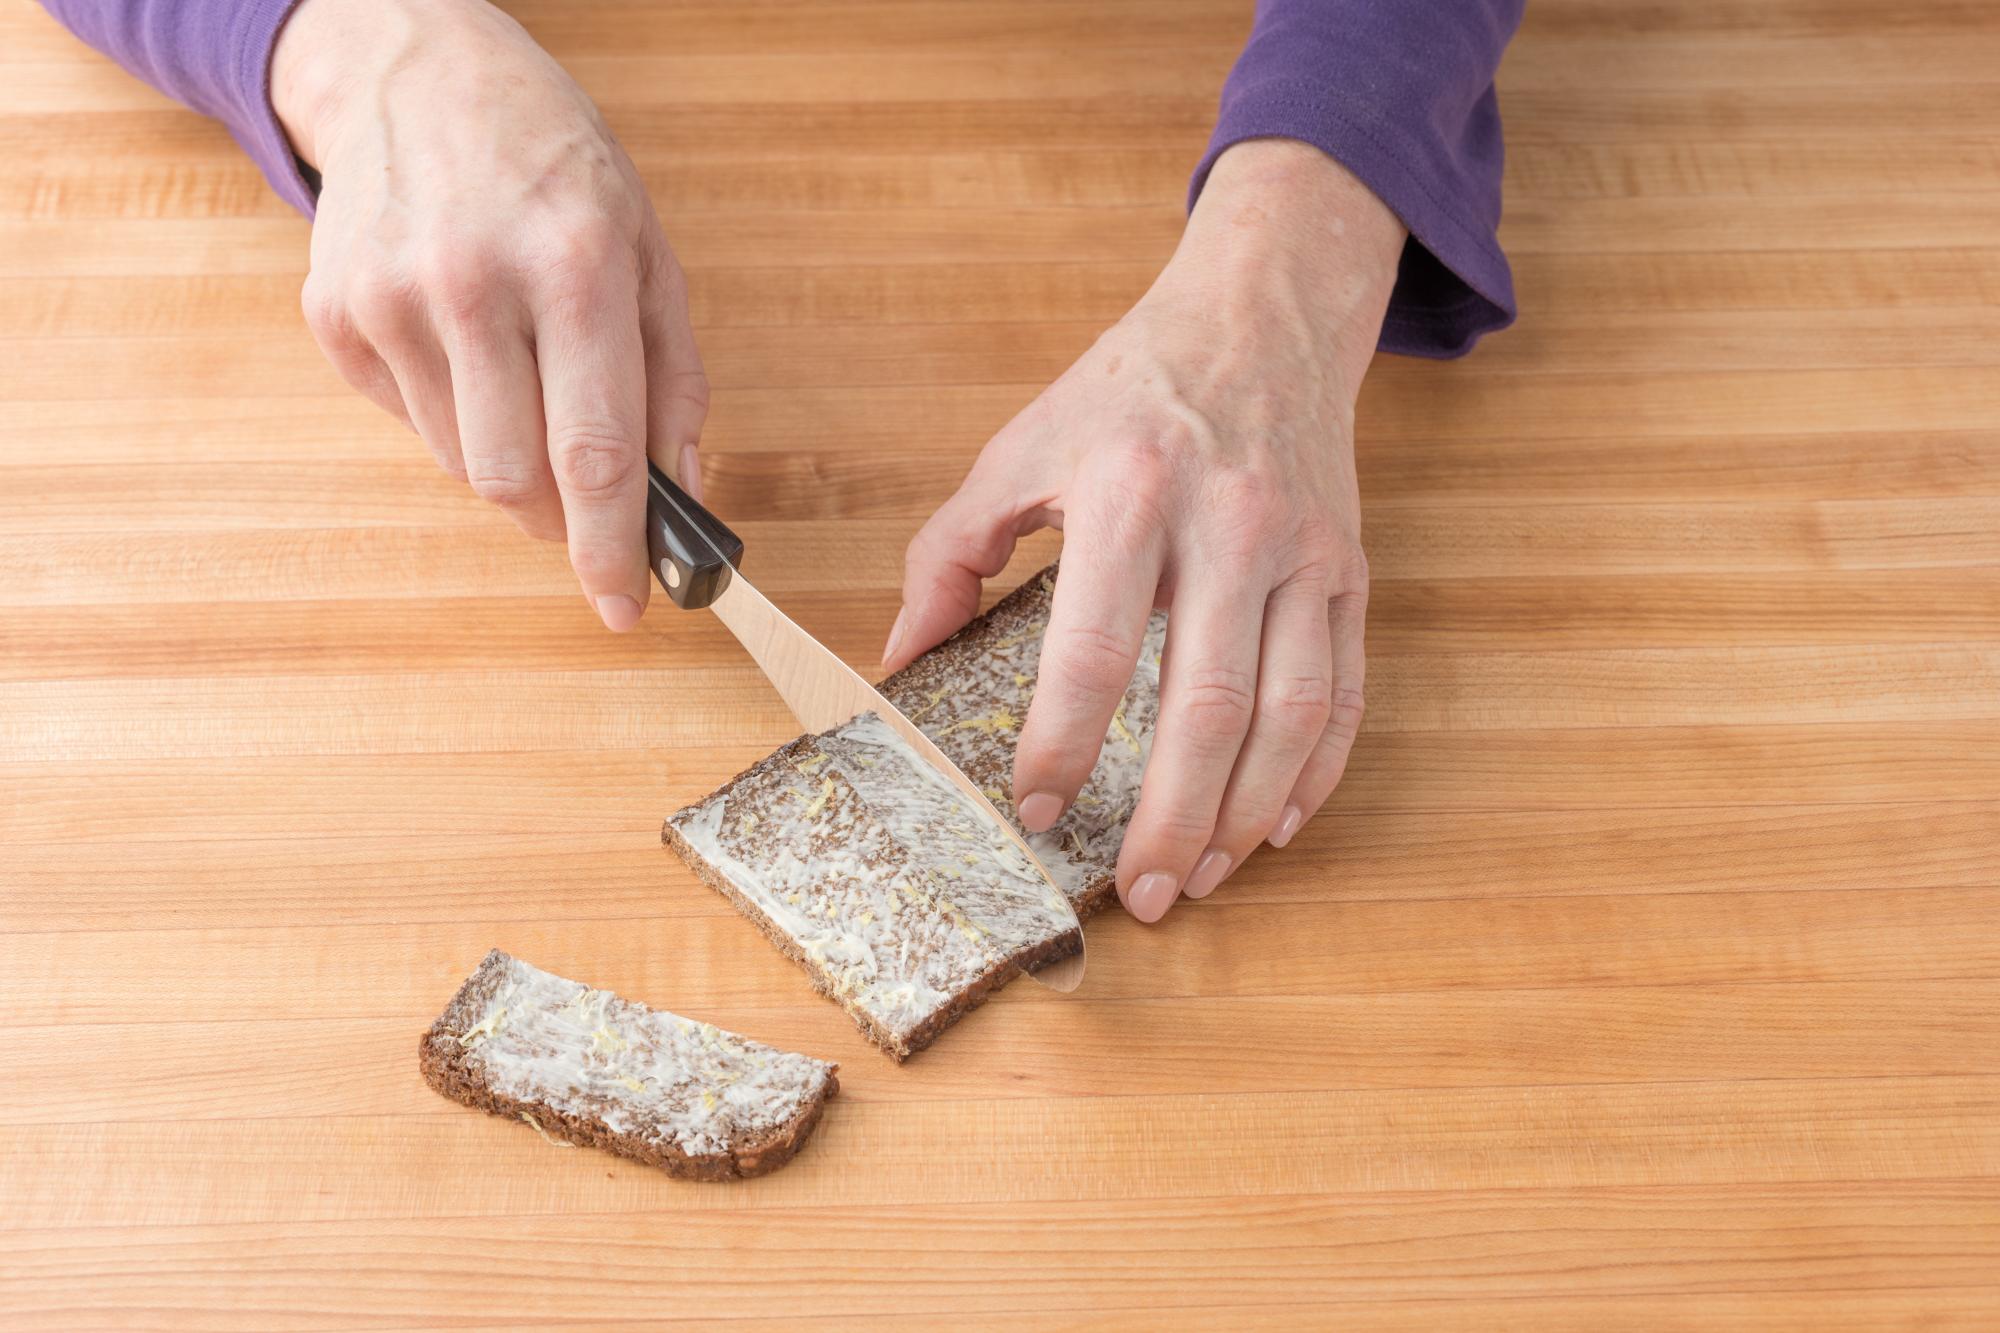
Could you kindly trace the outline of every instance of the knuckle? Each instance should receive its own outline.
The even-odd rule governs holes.
[[[1339,551],[1335,571],[1335,583],[1340,590],[1351,592],[1365,592],[1369,586],[1370,576],[1369,562],[1363,548],[1357,544],[1352,544]]]
[[[538,468],[516,462],[491,459],[467,462],[466,469],[467,479],[475,494],[483,500],[505,509],[525,507],[537,500],[545,491],[546,481]]]
[[[551,296],[558,301],[575,302],[590,301],[604,287],[607,276],[619,270],[621,251],[626,249],[615,230],[603,219],[589,218],[561,224],[547,248],[545,280]]]
[[[573,542],[570,549],[571,565],[585,586],[594,588],[616,583],[626,572],[636,558],[631,547],[618,543],[607,544],[603,539]]]
[[[905,571],[925,571],[944,565],[963,568],[984,575],[1003,567],[1010,552],[1011,515],[998,509],[983,497],[972,497],[962,491],[943,507],[914,536],[905,551]]]
[[[707,419],[711,401],[711,385],[704,371],[697,370],[674,372],[665,388],[666,401],[686,414],[697,427]]]
[[[1121,551],[1149,545],[1165,528],[1172,510],[1178,471],[1164,446],[1141,440],[1115,445],[1107,449],[1095,491],[1094,517],[1108,547]]]
[[[560,483],[567,492],[588,499],[604,498],[617,493],[637,481],[641,453],[632,435],[607,422],[573,425],[562,428],[551,442],[550,454]]]
[[[1326,726],[1332,715],[1333,695],[1331,684],[1325,676],[1287,676],[1274,681],[1260,694],[1258,709],[1278,730],[1288,734],[1316,735]]]
[[[1201,503],[1206,524],[1210,559],[1227,568],[1242,568],[1257,565],[1269,559],[1274,534],[1285,526],[1287,501],[1279,484],[1261,472],[1241,468],[1224,471],[1209,480]]]
[[[427,253],[417,264],[418,283],[429,305],[444,322],[455,325],[474,324],[491,311],[497,293],[494,278],[497,266],[478,248],[439,245]]]
[[[929,567],[955,555],[963,548],[967,527],[943,519],[948,505],[921,526],[906,545],[904,563],[906,571]]]
[[[1330,698],[1328,727],[1343,736],[1351,738],[1358,733],[1365,710],[1363,694],[1361,688],[1341,686],[1334,689]]]
[[[658,242],[657,258],[647,266],[646,274],[652,287],[668,305],[680,305],[687,301],[690,289],[687,274],[674,253],[662,237]]]
[[[349,311],[336,286],[310,275],[301,288],[300,298],[302,314],[310,330],[322,340],[344,344],[355,342],[357,337]]]
[[[1255,704],[1254,678],[1248,673],[1234,668],[1210,665],[1195,668],[1182,687],[1177,708],[1177,720],[1184,732],[1199,742],[1215,742],[1241,737],[1250,722]]]
[[[1284,492],[1274,479],[1264,472],[1246,467],[1238,467],[1221,471],[1213,477],[1208,486],[1208,504],[1212,511],[1225,519],[1260,526],[1279,515],[1285,504]]]
[[[1212,844],[1230,851],[1237,859],[1267,836],[1275,825],[1280,813],[1279,798],[1256,802],[1255,807],[1239,798],[1232,798],[1218,815],[1211,837]]]
[[[1177,803],[1162,805],[1151,811],[1144,822],[1144,836],[1156,842],[1185,846],[1206,843],[1213,833],[1215,826],[1214,812],[1202,812],[1188,805]]]
[[[1323,518],[1309,517],[1300,521],[1292,546],[1290,565],[1287,581],[1303,583],[1328,594],[1337,588],[1339,571],[1343,562],[1342,549],[1329,524]]]
[[[1106,458],[1119,475],[1139,479],[1160,477],[1174,473],[1177,444],[1175,433],[1169,429],[1131,433],[1113,443],[1106,452]]]
[[[388,329],[399,327],[406,321],[413,297],[409,284],[386,269],[370,268],[357,272],[348,278],[344,293],[345,305],[357,321],[368,327]]]
[[[422,437],[428,451],[441,471],[458,481],[467,482],[469,477],[456,436],[448,440],[427,435]]]
[[[1089,695],[1106,696],[1122,694],[1130,683],[1135,658],[1125,642],[1114,633],[1094,625],[1068,626],[1046,646],[1052,654],[1055,668],[1065,682]]]

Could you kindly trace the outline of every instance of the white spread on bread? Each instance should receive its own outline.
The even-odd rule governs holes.
[[[870,713],[825,735],[796,742],[730,786],[671,818],[679,835],[806,956],[836,997],[900,1040],[1007,959],[1068,932],[1071,915],[1048,900],[1048,884],[960,793]],[[1005,791],[1020,722],[1028,710],[1046,621],[1039,613],[1029,623],[982,649],[970,663],[952,662],[952,686],[893,698],[1010,818]],[[1137,672],[1081,796],[1052,830],[1028,837],[1050,877],[1077,906],[1090,883],[1112,870],[1138,792],[1156,716],[1165,617],[1157,614],[1148,628]]]
[[[1157,719],[1161,660],[1167,617],[1157,612],[1150,619],[1133,679],[1108,728],[1092,773],[1068,812],[1048,831],[1026,837],[1052,878],[1077,900],[1092,879],[1114,868],[1125,828],[1135,806]],[[1027,716],[1048,621],[1043,610],[1026,625],[983,648],[976,669],[966,671],[918,725],[1011,818],[1013,809],[1009,792],[1018,725],[993,725]]]
[[[554,975],[512,957],[496,954],[489,962],[500,974],[476,1020],[457,1036],[465,1048],[464,1063],[478,1072],[494,1093],[523,1102],[540,1103],[577,1118],[598,1120],[614,1133],[648,1139],[692,1156],[716,1154],[784,1126],[820,1093],[835,1068],[829,1063],[772,1048],[716,1027],[637,1004]]]

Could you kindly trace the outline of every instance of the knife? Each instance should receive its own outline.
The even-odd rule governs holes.
[[[870,711],[964,796],[967,803],[1016,849],[1042,881],[1052,924],[1074,937],[1076,950],[1028,973],[1038,981],[1061,992],[1073,991],[1082,979],[1085,963],[1082,930],[1065,893],[1054,883],[1028,843],[976,785],[923,732],[873,686],[771,603],[739,572],[744,544],[731,530],[649,461],[647,537],[651,569],[673,602],[684,610],[710,609],[738,639],[810,735],[838,727]]]

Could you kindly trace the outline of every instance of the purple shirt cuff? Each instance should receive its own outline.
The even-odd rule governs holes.
[[[314,193],[272,107],[270,92],[272,55],[282,27],[299,0],[43,0],[50,12],[76,35],[170,97],[222,121],[281,197],[311,217],[315,202]]]
[[[1237,142],[1275,136],[1311,143],[1337,160],[1379,196],[1411,231],[1378,345],[1385,351],[1429,357],[1462,356],[1482,335],[1510,325],[1517,313],[1511,273],[1497,239],[1503,150],[1493,73],[1521,11],[1516,0],[1429,0],[1418,6],[1395,0],[1261,0],[1255,29],[1225,88],[1218,124],[1189,190],[1191,208],[1219,154]]]

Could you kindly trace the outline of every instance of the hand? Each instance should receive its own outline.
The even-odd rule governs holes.
[[[884,658],[895,669],[954,631],[977,611],[981,580],[1001,571],[1021,534],[1051,524],[1066,534],[1035,694],[1015,753],[1014,794],[1022,824],[1038,832],[1059,819],[1090,774],[1114,711],[1132,678],[1150,611],[1170,607],[1157,734],[1116,870],[1119,897],[1140,921],[1158,921],[1182,892],[1203,898],[1264,839],[1283,847],[1339,781],[1361,717],[1366,579],[1352,438],[1354,397],[1375,346],[1405,234],[1396,217],[1349,173],[1309,145],[1268,139],[1237,145],[1219,158],[1173,260],[1140,303],[985,447],[961,488],[911,542],[903,606]]]
[[[634,168],[585,93],[512,19],[480,0],[306,0],[286,25],[273,59],[273,102],[296,150],[324,179],[302,301],[314,337],[347,382],[421,434],[442,468],[503,509],[532,537],[567,542],[570,562],[604,624],[622,632],[637,623],[651,591],[644,535],[647,456],[698,495],[697,447],[709,391],[686,311],[685,280]]]

